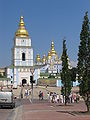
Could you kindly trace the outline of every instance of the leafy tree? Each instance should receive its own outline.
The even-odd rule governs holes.
[[[78,66],[77,64],[78,70],[78,77],[80,84],[80,93],[84,99],[87,107],[87,111],[90,111],[90,99],[89,101],[90,97],[90,32],[89,25],[88,12],[86,12],[84,18],[83,25],[82,23],[82,28],[80,36],[80,42],[78,56]]]
[[[65,44],[66,40],[63,40],[63,50],[61,58],[62,62],[62,70],[61,77],[63,86],[62,87],[61,91],[63,95],[64,97],[65,95],[65,104],[66,106],[67,102],[69,96],[71,92],[71,81],[70,72],[68,66],[68,55],[67,55],[66,42]]]

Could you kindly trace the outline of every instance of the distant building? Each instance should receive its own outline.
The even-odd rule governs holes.
[[[50,79],[50,82],[48,82],[49,85],[53,83],[53,85],[60,86],[62,86],[61,79],[61,74],[60,74],[62,71],[62,62],[61,57],[58,56],[57,53],[54,48],[54,44],[53,39],[51,43],[51,48],[46,57],[45,58],[45,53],[42,58],[42,60],[39,55],[38,53],[35,61],[35,65],[40,68],[40,74],[38,79],[39,81],[38,83],[42,85],[42,84],[46,84],[48,83],[44,83]],[[71,68],[76,67],[76,63],[74,61],[70,61],[68,57],[68,65],[69,69],[73,69]],[[74,86],[79,84],[76,83],[78,83],[77,81],[73,83]],[[53,82],[51,81],[52,79],[53,81]]]
[[[6,76],[6,68],[0,68],[0,77],[2,77]]]
[[[51,49],[48,53],[47,57],[46,58],[44,53],[42,60],[41,59],[38,53],[35,61],[35,65],[40,65],[38,66],[43,65],[44,65],[44,66],[40,68],[40,73],[46,73],[55,74],[59,74],[61,72],[62,68],[62,63],[61,59],[57,54],[54,48],[54,43],[52,40],[51,45]],[[68,57],[69,69],[73,68],[72,67],[72,64],[71,66],[70,62]]]

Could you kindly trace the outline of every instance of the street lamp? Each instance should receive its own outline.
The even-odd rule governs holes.
[[[11,78],[11,88],[12,90],[13,83],[12,79],[13,77],[12,75]]]
[[[32,69],[34,68],[30,69],[30,71],[32,74],[32,76],[30,76],[30,80],[32,92],[32,104],[33,102],[33,83],[35,83],[35,80],[34,82],[33,77],[34,69]]]
[[[7,80],[7,89],[8,87],[8,78]]]

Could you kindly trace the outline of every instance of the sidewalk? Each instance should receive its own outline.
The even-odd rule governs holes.
[[[42,103],[24,104],[22,107],[22,120],[90,120],[90,114],[88,115],[84,112],[82,111],[86,111],[86,105],[85,107],[84,102],[82,102],[78,103],[72,104],[65,106],[61,104],[51,103]]]

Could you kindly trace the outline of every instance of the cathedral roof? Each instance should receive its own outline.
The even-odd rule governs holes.
[[[51,59],[51,57],[50,50],[48,53],[47,60],[50,59]]]
[[[41,58],[40,58],[39,54],[37,54],[36,61],[37,62],[41,62]]]
[[[23,19],[23,15],[22,17],[21,15],[19,25],[19,29],[15,32],[15,36],[18,37],[28,37],[29,36],[28,32],[25,28]]]

